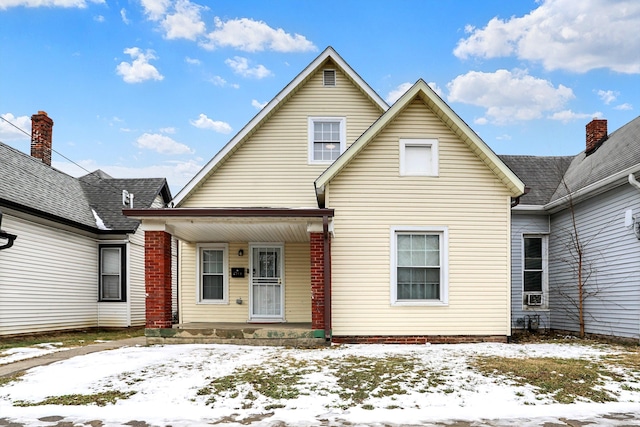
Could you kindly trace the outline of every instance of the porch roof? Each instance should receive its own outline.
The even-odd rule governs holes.
[[[242,242],[246,241],[263,242],[309,242],[309,232],[316,231],[322,231],[322,219],[326,217],[330,218],[334,216],[334,209],[306,208],[165,208],[163,209],[123,209],[124,215],[142,220],[142,230],[167,231],[176,237],[187,242],[224,242],[235,241]]]

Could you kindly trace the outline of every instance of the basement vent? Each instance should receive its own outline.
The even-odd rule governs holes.
[[[324,86],[336,87],[336,71],[334,70],[323,70],[323,80]]]

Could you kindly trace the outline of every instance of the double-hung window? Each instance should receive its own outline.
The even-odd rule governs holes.
[[[198,246],[198,302],[203,303],[218,303],[222,304],[228,302],[228,248],[226,244],[203,244]]]
[[[448,230],[444,228],[418,227],[420,228],[404,229],[396,228],[392,229],[392,250],[391,259],[392,305],[442,305],[448,303],[448,273],[447,250]]]
[[[546,306],[547,280],[547,267],[548,261],[547,250],[548,241],[546,235],[523,235],[523,284],[524,306]]]
[[[126,301],[126,244],[103,244],[99,246],[99,301]]]
[[[346,119],[339,117],[311,117],[308,124],[309,130],[309,163],[333,163],[346,148],[346,132],[345,127]]]

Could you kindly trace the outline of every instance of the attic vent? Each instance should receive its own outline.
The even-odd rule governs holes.
[[[323,70],[323,80],[324,86],[336,87],[336,71],[334,70]]]

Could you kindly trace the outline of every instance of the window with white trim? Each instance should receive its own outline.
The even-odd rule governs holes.
[[[101,244],[99,247],[99,301],[103,301],[122,302],[126,301],[126,244]]]
[[[438,139],[400,139],[400,176],[438,176]]]
[[[197,263],[198,271],[198,303],[213,303],[224,304],[228,303],[228,245],[224,244],[198,244],[198,251]]]
[[[338,117],[310,117],[308,125],[309,131],[309,163],[333,163],[346,148],[346,119]]]
[[[523,289],[523,306],[531,308],[547,307],[548,281],[548,236],[544,235],[523,235],[523,261],[522,265]]]
[[[448,248],[448,231],[446,227],[419,227],[410,229],[400,228],[392,229],[391,277],[392,289],[392,305],[442,305],[448,303]]]

